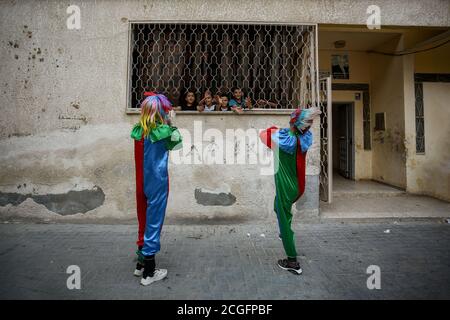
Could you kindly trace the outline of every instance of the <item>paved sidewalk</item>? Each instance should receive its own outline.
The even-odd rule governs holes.
[[[296,276],[280,269],[275,265],[276,259],[283,256],[281,243],[277,237],[275,225],[186,225],[166,225],[163,232],[162,250],[157,259],[158,266],[169,268],[168,279],[147,287],[140,286],[137,278],[132,275],[134,267],[134,241],[136,226],[129,225],[0,224],[0,299],[7,299],[259,299],[420,299],[425,298],[450,299],[450,225],[430,222],[410,222],[406,223],[330,223],[302,224],[295,226],[300,259],[304,272],[302,276]],[[68,290],[66,286],[66,268],[70,265],[78,265],[81,269],[81,290]],[[378,265],[381,269],[381,290],[368,290],[366,284],[367,276],[366,269],[369,265]]]
[[[335,172],[333,175],[333,199],[332,203],[320,202],[320,217],[323,219],[357,219],[359,223],[363,219],[367,219],[372,222],[375,219],[400,219],[404,220],[433,219],[439,219],[450,218],[450,203],[446,201],[428,196],[411,194],[401,189],[382,183],[370,180],[362,180],[356,181],[344,178],[339,174]]]
[[[342,193],[333,198],[332,204],[325,203],[321,204],[321,218],[326,219],[368,219],[370,220],[377,219],[441,219],[450,218],[450,203],[445,201],[439,200],[431,197],[399,193],[398,195],[393,195],[389,196],[376,194],[372,195],[362,194],[353,196],[349,192],[348,196]]]

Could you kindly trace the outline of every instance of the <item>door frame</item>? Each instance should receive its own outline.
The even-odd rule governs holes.
[[[347,105],[349,106],[350,114],[349,118],[350,125],[349,130],[350,128],[350,138],[351,140],[349,153],[350,163],[350,178],[351,180],[355,180],[355,160],[356,156],[355,143],[355,102],[353,101],[333,101],[332,104],[331,112],[333,112],[333,106],[338,105],[336,106],[343,105]],[[333,115],[334,118],[337,115]],[[332,144],[332,148],[334,147]],[[333,150],[330,151],[333,152]],[[332,134],[333,136],[333,131]],[[340,146],[335,146],[338,147]]]

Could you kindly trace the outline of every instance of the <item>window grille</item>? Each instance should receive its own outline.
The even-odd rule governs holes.
[[[316,31],[316,26],[311,25],[234,24],[174,23],[131,23],[130,58],[129,108],[138,108],[143,96],[143,91],[155,91],[163,93],[177,106],[182,90],[193,89],[199,101],[207,89],[214,93],[227,93],[231,99],[231,88],[236,87],[242,88],[245,97],[250,97],[254,108],[263,108],[290,109],[316,103]],[[269,101],[274,104],[264,104],[263,101]]]
[[[322,112],[320,116],[320,164],[319,187],[319,195],[321,200],[331,203],[332,201],[332,170],[333,166],[332,162],[332,158],[330,158],[332,147],[332,138],[331,140],[332,132],[332,116],[331,112],[332,100],[332,91],[331,76],[329,75],[324,78],[320,78],[319,105]]]
[[[416,135],[416,153],[425,153],[425,141],[424,120],[424,114],[423,91],[423,82],[415,82],[415,113]]]
[[[363,91],[363,132],[364,150],[371,150],[371,127],[370,120],[370,97],[369,92],[370,91],[367,90]]]

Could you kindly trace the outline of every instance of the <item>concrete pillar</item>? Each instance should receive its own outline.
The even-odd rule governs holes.
[[[412,168],[414,161],[416,151],[415,128],[415,103],[414,70],[414,55],[406,55],[402,56],[403,64],[403,88],[404,100],[405,142],[406,164],[406,191],[411,192],[417,192],[412,177]]]

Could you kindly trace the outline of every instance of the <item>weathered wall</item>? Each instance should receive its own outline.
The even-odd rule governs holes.
[[[0,190],[0,212],[3,219],[18,217],[58,220],[70,218],[123,218],[131,215],[131,209],[134,199],[134,173],[132,144],[129,137],[130,125],[124,124],[114,124],[94,125],[88,124],[75,131],[54,130],[53,132],[20,137],[13,137],[0,140],[0,173],[1,177]],[[36,197],[48,197],[41,203],[37,203]],[[95,190],[101,190],[100,197]]]
[[[128,20],[224,20],[299,21],[286,10],[277,17],[263,13],[265,8],[272,12],[277,2],[266,3],[262,10],[253,10],[256,3],[246,3],[247,9],[236,11],[235,1],[226,5],[200,1],[185,2],[147,1],[86,1],[73,3],[81,7],[81,30],[68,30],[66,26],[66,4],[61,2],[5,1],[0,3],[1,73],[0,158],[0,205],[2,218],[19,217],[59,220],[76,219],[122,219],[135,217],[134,176],[132,145],[129,135],[132,124],[137,120],[137,116],[125,114],[127,82]],[[170,167],[172,179],[168,216],[174,218],[188,218],[265,219],[273,212],[273,176],[260,176],[258,165],[174,165]],[[225,132],[226,128],[263,128],[273,124],[287,126],[288,115],[266,115],[249,116],[204,116],[180,115],[176,121],[178,126],[190,131],[193,118],[204,120],[204,128],[217,128]],[[299,206],[304,214],[318,215],[318,139],[308,155],[308,190]],[[230,196],[223,205],[221,191]],[[186,147],[198,148],[195,143]]]
[[[415,93],[414,70],[414,55],[407,55],[402,57],[403,67],[403,86],[404,98],[405,120],[405,139],[406,161],[406,173],[407,185],[406,190],[411,191],[410,189],[411,181],[415,180],[413,179],[412,168],[414,168],[414,159],[416,155],[416,131],[415,108]],[[420,194],[422,192],[415,192]]]
[[[415,193],[420,193],[429,195],[449,201],[450,201],[450,143],[448,138],[450,135],[450,110],[448,101],[450,101],[450,83],[423,83],[425,142],[425,154],[413,154],[408,161],[408,165],[410,170],[408,178],[408,191]]]
[[[367,17],[366,10],[372,1],[284,1],[234,1],[220,2],[195,0],[185,1],[137,1],[76,1],[72,3],[81,6],[81,30],[68,30],[66,26],[68,4],[60,1],[1,1],[0,6],[0,21],[2,89],[0,104],[3,114],[0,123],[1,128],[0,137],[31,134],[65,128],[76,129],[86,124],[116,123],[126,121],[127,116],[123,112],[126,94],[128,20],[239,21],[302,22],[316,23],[365,24]],[[377,2],[382,11],[382,24],[387,25],[448,26],[449,1],[392,1],[384,0]]]
[[[319,50],[319,67],[320,71],[327,71],[331,73],[331,55],[336,54],[341,54],[345,53],[348,54],[349,60],[349,79],[332,79],[333,83],[370,83],[370,68],[368,64],[369,54],[365,52],[354,51],[350,50]],[[319,36],[319,46],[320,44],[320,34]]]
[[[50,133],[4,139],[0,141],[1,157],[0,212],[3,218],[20,217],[56,220],[72,219],[125,219],[135,217],[135,192],[133,152],[133,143],[129,136],[131,124],[87,125],[74,132],[57,130]],[[255,220],[273,218],[273,206],[274,188],[272,170],[258,156],[260,142],[256,135],[247,134],[251,139],[242,139],[249,128],[253,133],[273,125],[287,127],[289,115],[178,115],[175,119],[176,124],[184,134],[184,149],[171,153],[170,172],[170,195],[168,207],[168,218],[194,220],[206,219],[234,221]],[[307,158],[307,190],[304,198],[294,207],[296,213],[306,216],[318,216],[319,139],[316,138]],[[224,159],[223,163],[206,164],[206,157],[219,154],[222,136],[231,146],[231,158],[227,157],[226,145],[222,145],[224,153],[215,159]],[[228,137],[227,130],[243,130],[230,132],[236,136]],[[318,126],[314,125],[314,135],[318,137]],[[137,121],[137,116],[130,116],[132,120]],[[184,164],[177,160],[183,158]],[[194,159],[200,159],[197,165]]]
[[[405,123],[407,152],[407,192],[430,195],[450,202],[450,147],[448,142],[450,117],[449,112],[450,84],[442,82],[423,82],[424,119],[425,133],[425,154],[416,154],[415,128],[415,106],[414,73],[450,73],[450,64],[448,59],[450,48],[448,44],[434,50],[420,53],[410,56],[404,57],[405,82],[405,104],[406,116]]]
[[[449,59],[450,55],[450,42],[440,47],[430,51],[421,52],[414,55],[415,61],[415,73],[450,73],[450,63]]]
[[[230,1],[222,2],[193,0],[187,1],[137,1],[74,1],[81,9],[81,30],[68,30],[66,26],[68,4],[60,1],[1,1],[0,6],[1,70],[2,76],[0,104],[3,114],[0,123],[1,128],[0,137],[31,134],[65,128],[76,129],[86,124],[116,123],[126,121],[127,116],[123,112],[126,94],[128,20],[239,21],[300,22],[350,24],[365,24],[367,17],[366,10],[372,1],[314,1],[310,0],[298,1]],[[376,3],[381,7],[383,25],[432,26],[448,26],[449,2],[437,0],[429,1],[393,1],[383,0]],[[107,106],[107,113],[102,106]]]
[[[288,114],[282,115],[244,115],[240,116],[228,115],[202,115],[195,130],[194,122],[199,120],[199,115],[177,115],[176,120],[178,126],[191,133],[191,141],[185,140],[183,154],[193,154],[193,158],[200,157],[203,148],[203,164],[172,164],[171,169],[171,191],[173,199],[169,204],[169,210],[180,217],[240,218],[255,220],[273,217],[273,200],[275,193],[273,182],[273,175],[266,175],[264,170],[269,168],[259,160],[251,157],[258,156],[259,140],[246,139],[244,148],[242,138],[245,130],[250,130],[248,135],[252,137],[251,130],[268,128],[272,125],[283,127],[288,127]],[[318,215],[318,201],[319,147],[319,133],[317,122],[313,130],[314,136],[314,144],[308,153],[307,164],[308,188],[304,198],[297,207],[305,216]],[[227,157],[226,146],[223,146],[224,155],[220,157],[221,137],[226,138],[226,143],[230,143],[234,156],[231,160]],[[213,154],[224,159],[223,164],[211,164],[205,165],[206,157]],[[214,203],[227,203],[230,196],[237,199],[232,205],[210,205]],[[194,136],[200,123],[205,136],[199,140],[199,135]],[[236,139],[231,138],[226,132],[227,129],[236,132]],[[244,164],[239,164],[238,159],[244,155],[246,160]]]
[[[402,57],[395,57],[376,54],[370,54],[371,94],[371,112],[372,144],[372,171],[373,179],[402,188],[406,188],[406,152],[404,140],[405,140],[405,117],[403,75],[403,62]],[[385,131],[374,131],[375,123],[375,114],[378,112],[385,112]],[[402,45],[401,40],[395,39],[384,45],[381,50],[388,48],[393,49],[397,48]]]

